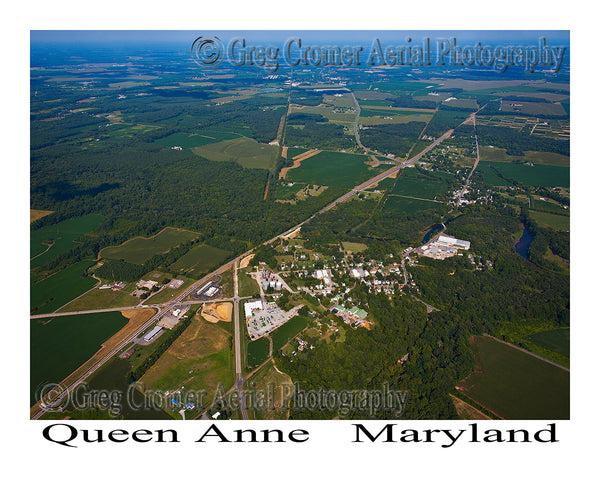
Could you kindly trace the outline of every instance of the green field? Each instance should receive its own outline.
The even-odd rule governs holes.
[[[354,122],[356,115],[356,111],[348,110],[341,111],[330,105],[322,105],[318,106],[304,106],[301,108],[292,108],[292,114],[315,114],[325,116],[329,121],[336,122]],[[352,105],[348,105],[348,107],[356,109],[352,101]]]
[[[35,403],[34,397],[36,389],[42,384],[61,381],[95,354],[103,342],[120,330],[129,321],[119,312],[106,312],[94,314],[66,316],[36,320],[30,320],[30,368],[31,404]]]
[[[169,267],[170,269],[185,274],[191,274],[197,276],[206,273],[214,267],[220,265],[231,253],[231,252],[207,245],[196,245]]]
[[[281,349],[287,342],[293,338],[305,328],[307,327],[308,322],[305,317],[297,315],[293,317],[283,325],[279,327],[273,332],[270,335],[273,341],[273,351],[275,352]]]
[[[104,217],[94,214],[90,214],[80,217],[73,218],[58,223],[54,225],[43,227],[30,233],[30,258],[36,257],[30,263],[31,268],[43,265],[73,248],[78,244],[74,242],[76,238],[93,230],[100,224]],[[48,245],[53,243],[49,250]]]
[[[289,170],[286,178],[293,182],[299,182],[313,184],[351,188],[358,185],[384,171],[386,166],[381,166],[373,169],[364,163],[369,160],[368,156],[327,151],[323,151],[303,161],[298,168]]]
[[[425,175],[413,168],[406,168],[398,178],[395,187],[391,192],[392,194],[433,200],[442,197],[448,191],[450,186],[446,179],[451,179],[451,177],[438,174]]]
[[[527,338],[533,342],[556,352],[567,357],[570,357],[570,328],[560,328],[536,333],[528,336]]]
[[[157,254],[165,253],[172,248],[184,242],[192,240],[198,237],[198,233],[172,228],[166,228],[156,235],[152,237],[148,238],[137,237],[126,242],[120,246],[108,247],[101,250],[100,255],[104,258],[116,260],[122,259],[127,262],[141,265],[148,259]]]
[[[441,204],[436,202],[425,200],[420,200],[411,198],[407,198],[393,195],[390,195],[387,200],[384,207],[384,211],[386,211],[398,213],[413,214],[419,211],[428,210],[439,208]]]
[[[570,400],[569,387],[570,381],[568,372],[528,354],[488,337],[478,336],[474,338],[473,348],[477,365],[474,373],[459,384],[464,394],[506,419],[569,419]]]
[[[83,410],[80,405],[67,404],[64,412],[53,412],[44,414],[40,419],[44,420],[62,420],[67,416],[75,420],[88,420],[117,419],[122,418],[132,420],[168,420],[174,418],[159,408],[151,408],[155,406],[146,400],[143,393],[135,389],[130,394],[128,377],[130,370],[129,361],[115,357],[111,360],[90,378],[88,383],[89,391],[99,392],[104,391],[116,391],[120,393],[122,400],[120,405],[114,407],[112,413],[99,407],[84,405]],[[148,408],[137,408],[146,404]]]
[[[95,288],[76,300],[68,304],[64,309],[60,309],[61,312],[87,310],[91,310],[103,308],[112,308],[138,305],[139,299],[122,290],[113,291],[112,289],[101,289]]]
[[[226,391],[234,382],[234,363],[232,355],[232,339],[230,334],[222,328],[195,316],[191,323],[160,357],[145,373],[140,380],[148,388],[171,392],[185,386],[184,392],[206,392],[206,396],[202,400],[205,407],[209,404],[220,386]],[[169,412],[176,418],[182,418],[175,412]]]
[[[85,271],[96,262],[89,260],[84,260],[61,271],[41,281],[31,285],[30,292],[30,308],[31,314],[51,313],[69,301],[82,294],[93,287],[97,283],[93,278],[84,276]]]
[[[342,242],[343,247],[345,251],[347,251],[351,253],[359,253],[367,249],[367,245],[362,243],[348,242]]]
[[[527,151],[521,156],[506,155],[506,149],[487,146],[480,146],[480,156],[482,161],[497,162],[505,162],[509,163],[514,162],[531,162],[537,165],[547,165],[561,167],[570,167],[570,157],[552,152],[547,152]]]
[[[374,90],[380,92],[401,92],[399,93],[416,92],[425,89],[429,86],[437,87],[441,85],[433,83],[411,81],[395,80],[391,80],[389,81],[379,81],[363,84],[355,84],[351,86],[353,91],[367,90]]]
[[[497,176],[492,167],[500,172],[504,177],[516,180],[524,185],[534,186],[557,187],[555,186],[569,187],[570,183],[570,169],[566,167],[561,167],[550,165],[543,165],[539,164],[532,167],[525,164],[520,164],[500,162],[491,162],[481,161],[478,166],[478,170],[484,172],[486,183],[493,185],[510,185],[510,183]],[[489,177],[487,173],[490,173]]]
[[[433,116],[433,114],[420,113],[416,112],[406,112],[394,110],[385,111],[385,110],[376,111],[370,110],[361,110],[361,115],[359,123],[366,126],[390,124],[396,124],[414,122],[428,122]]]
[[[247,364],[248,368],[252,369],[258,366],[266,360],[269,356],[269,339],[265,337],[262,337],[254,341],[250,341],[247,346]]]
[[[238,272],[238,282],[239,296],[253,296],[259,294],[259,288],[257,282],[248,275],[247,275],[243,269]]]
[[[565,208],[559,204],[551,201],[545,201],[537,199],[533,199],[531,203],[532,203],[531,209],[534,210],[541,211],[549,213],[555,213],[559,215],[565,215],[569,216],[570,210]]]
[[[543,227],[551,228],[557,230],[566,231],[570,231],[570,217],[562,215],[557,215],[549,213],[537,211],[529,211],[531,217],[535,220],[537,224]]]
[[[212,161],[229,161],[236,162],[246,168],[251,168],[270,169],[275,163],[278,153],[278,146],[274,145],[261,144],[254,140],[246,137],[241,137],[196,147],[191,150],[196,154]]]
[[[269,362],[251,377],[245,385],[248,391],[253,393],[252,398],[256,398],[256,403],[247,406],[252,413],[255,420],[286,420],[288,417],[288,406],[287,402],[283,403],[288,394],[293,388],[291,380],[289,376],[278,371],[273,363]]]
[[[169,147],[179,146],[185,149],[191,150],[191,149],[213,143],[239,138],[241,136],[233,132],[229,132],[213,130],[206,130],[198,133],[176,133],[157,140],[156,143]]]

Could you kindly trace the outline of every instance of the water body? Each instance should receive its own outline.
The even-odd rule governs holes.
[[[423,238],[422,243],[427,243],[430,239],[430,238],[443,230],[443,225],[441,224],[435,224],[427,231]]]
[[[432,226],[430,228],[426,233],[423,238],[422,244],[423,243],[427,243],[430,239],[430,238],[443,230],[445,224],[446,227],[452,222],[465,215],[461,214],[445,222],[444,225],[440,224],[435,224]]]
[[[516,252],[524,258],[526,259],[528,258],[527,253],[529,246],[532,242],[533,238],[526,229],[523,229],[522,235],[518,242],[515,245]]]

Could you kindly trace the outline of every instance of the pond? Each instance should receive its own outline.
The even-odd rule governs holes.
[[[522,235],[518,242],[514,245],[517,252],[521,256],[526,259],[528,258],[527,252],[530,245],[533,239],[533,238],[526,229],[523,229]]]

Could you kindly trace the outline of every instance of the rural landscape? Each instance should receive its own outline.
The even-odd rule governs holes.
[[[297,419],[416,419],[515,420],[570,419],[570,76],[567,56],[560,71],[511,68],[503,71],[444,66],[281,66],[274,74],[256,65],[201,67],[190,55],[190,42],[151,42],[143,48],[134,43],[52,42],[52,32],[33,32],[31,38],[30,103],[30,413],[32,419],[292,420]],[[403,408],[365,409],[359,397],[388,389],[408,394]],[[348,404],[307,406],[306,392],[353,392],[359,399]],[[350,42],[347,31],[331,36],[313,31],[315,45]],[[558,45],[569,46],[568,32],[543,32]],[[531,31],[533,44],[542,35]]]

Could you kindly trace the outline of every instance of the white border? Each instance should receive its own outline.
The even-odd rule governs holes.
[[[314,440],[294,447],[239,445],[95,445],[90,448],[68,449],[45,442],[40,436],[44,422],[30,422],[22,398],[30,388],[21,368],[25,362],[23,344],[28,342],[27,318],[17,329],[5,327],[3,411],[3,442],[9,442],[5,457],[18,471],[53,478],[99,477],[111,471],[123,477],[133,475],[157,477],[203,476],[218,474],[262,478],[273,475],[295,478],[330,475],[338,477],[362,478],[380,475],[433,477],[438,475],[478,478],[525,477],[564,478],[591,465],[594,457],[597,387],[594,357],[598,335],[596,311],[593,307],[598,261],[585,251],[587,238],[594,236],[597,183],[596,150],[591,144],[598,136],[595,106],[597,67],[592,35],[597,31],[591,6],[585,12],[559,1],[540,3],[505,0],[486,7],[481,1],[457,2],[429,1],[389,5],[381,1],[331,3],[312,0],[284,5],[281,1],[257,2],[159,2],[129,3],[112,0],[87,4],[74,1],[11,3],[17,12],[5,10],[2,37],[5,57],[3,75],[5,108],[2,121],[5,143],[3,151],[4,187],[2,194],[3,217],[9,219],[3,240],[4,276],[27,288],[27,240],[29,203],[28,132],[29,70],[29,29],[169,29],[209,30],[261,29],[370,29],[374,30],[549,29],[571,30],[571,90],[572,156],[571,181],[573,194],[572,239],[572,396],[572,421],[559,422],[560,442],[554,445],[459,445],[445,450],[437,445],[378,444],[373,448],[349,443],[346,422],[306,422]],[[109,427],[102,422],[83,422],[85,428],[151,428],[152,422],[112,422]],[[459,428],[463,422],[410,422],[401,428]],[[14,287],[3,290],[4,305],[18,310],[20,302],[29,303],[26,292],[14,299]],[[177,423],[177,429],[191,440],[205,425]],[[509,423],[537,425],[537,422],[502,422],[498,428],[508,428]],[[15,243],[22,245],[17,256],[7,254],[14,251]]]

